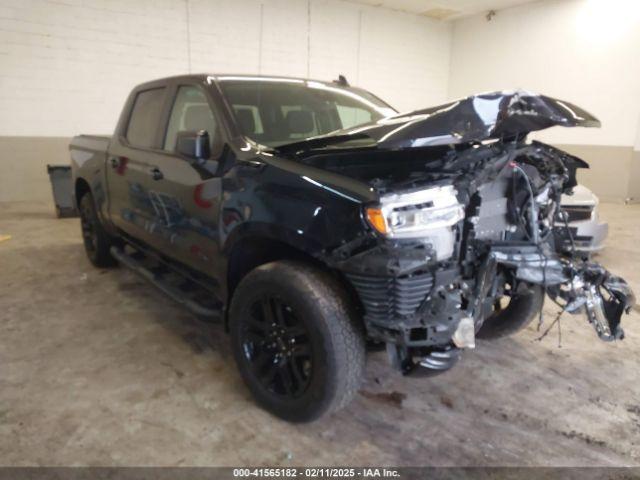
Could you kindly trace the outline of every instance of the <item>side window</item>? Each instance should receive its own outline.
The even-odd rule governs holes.
[[[162,111],[164,101],[165,89],[164,87],[139,92],[136,96],[126,132],[126,138],[129,144],[139,147],[148,148],[153,147],[159,119]]]
[[[200,88],[193,86],[181,86],[178,90],[171,113],[165,138],[163,149],[169,151],[174,151],[176,145],[178,133],[184,131],[193,131],[206,130],[209,135],[212,151],[214,146],[218,130],[216,120],[206,99],[205,95]]]
[[[336,106],[339,117],[342,124],[342,128],[348,128],[369,122],[372,120],[371,113],[366,110],[360,108],[336,104]]]

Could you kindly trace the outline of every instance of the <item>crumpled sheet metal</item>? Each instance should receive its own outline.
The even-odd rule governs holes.
[[[611,275],[608,271],[598,264],[584,264],[582,270],[577,273],[572,283],[582,283],[582,286],[568,293],[566,300],[576,304],[583,304],[586,315],[601,340],[606,341],[620,340],[624,338],[624,332],[621,326],[621,318],[623,313],[628,313],[635,304],[636,298],[630,287],[622,278]]]
[[[523,281],[536,284],[542,284],[546,286],[562,284],[569,281],[569,277],[565,274],[565,267],[559,259],[546,256],[540,253],[535,252],[525,253],[511,253],[497,250],[492,252],[493,258],[499,263],[516,269],[516,277]]]
[[[600,127],[600,121],[587,111],[569,102],[538,94],[521,90],[514,90],[478,94],[442,105],[382,119],[375,123],[337,132],[341,135],[367,136],[375,140],[379,147],[391,149],[465,143],[471,141],[480,141],[520,135],[554,126],[576,127]]]
[[[620,340],[624,338],[624,332],[621,326],[622,313],[628,312],[635,304],[636,298],[629,285],[621,278],[611,274],[599,264],[588,262],[575,263],[568,261],[563,262],[554,256],[546,256],[540,253],[532,252],[519,253],[511,251],[496,250],[491,253],[494,260],[502,265],[516,269],[516,277],[520,280],[545,287],[552,297],[560,297],[566,302],[563,311],[575,314],[583,312],[601,340],[606,341]]]

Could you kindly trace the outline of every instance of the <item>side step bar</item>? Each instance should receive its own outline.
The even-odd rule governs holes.
[[[137,260],[123,251],[123,250],[114,246],[110,250],[111,255],[120,263],[124,266],[130,269],[145,279],[175,301],[185,307],[193,313],[210,321],[219,321],[221,318],[221,310],[208,308],[188,297],[186,294],[163,279],[161,275],[154,273]]]

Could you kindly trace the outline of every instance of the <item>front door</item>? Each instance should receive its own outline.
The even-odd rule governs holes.
[[[162,143],[162,153],[157,155],[148,173],[146,193],[154,210],[158,225],[153,233],[157,238],[153,240],[165,254],[198,271],[214,277],[215,261],[219,254],[218,247],[219,243],[217,226],[221,197],[221,180],[217,173],[219,164],[218,159],[221,141],[220,134],[221,130],[203,89],[198,85],[180,85],[172,91],[172,105]],[[175,149],[179,132],[204,131],[209,133],[211,158],[199,160],[181,157]]]

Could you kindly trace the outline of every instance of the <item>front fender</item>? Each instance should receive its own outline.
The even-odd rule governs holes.
[[[222,250],[223,254],[228,257],[237,245],[248,240],[257,241],[261,240],[277,242],[288,245],[309,255],[316,257],[323,250],[323,246],[321,242],[300,230],[293,229],[286,226],[270,224],[270,223],[258,221],[247,221],[237,226],[227,237]]]
[[[255,170],[239,167],[224,180],[225,190],[219,221],[221,252],[230,252],[236,243],[250,236],[262,237],[283,242],[316,257],[324,250],[336,247],[361,235],[365,228],[361,217],[362,199],[357,195],[333,185],[319,174],[312,176],[315,172],[300,165],[291,165],[290,161],[287,169],[268,163],[257,175]]]

